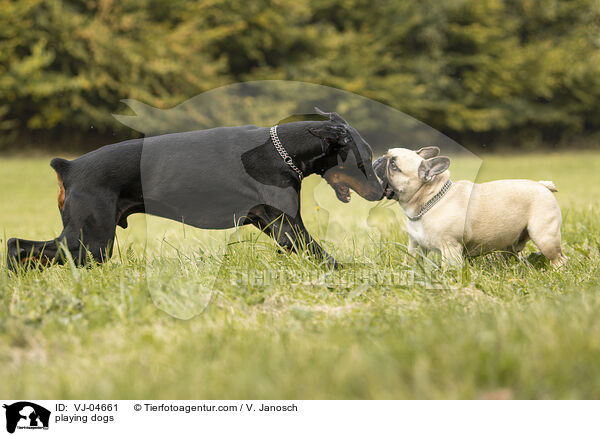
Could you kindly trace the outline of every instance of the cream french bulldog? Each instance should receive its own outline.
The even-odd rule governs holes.
[[[567,262],[561,247],[561,212],[553,193],[557,190],[552,182],[524,180],[501,180],[479,184],[464,180],[452,182],[449,173],[450,159],[439,155],[440,151],[438,147],[426,147],[415,151],[403,148],[391,149],[373,164],[376,173],[382,182],[386,197],[396,199],[407,217],[407,227],[409,238],[409,252],[414,254],[418,247],[426,255],[430,249],[441,253],[443,266],[449,263],[462,264],[464,256],[474,256],[499,250],[516,254],[523,250],[530,238],[556,268]]]

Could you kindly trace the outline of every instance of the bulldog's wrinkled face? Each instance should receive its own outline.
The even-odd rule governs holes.
[[[381,181],[385,198],[403,201],[412,198],[423,185],[434,181],[435,177],[448,169],[450,162],[449,158],[442,156],[438,156],[440,151],[438,147],[425,147],[416,151],[403,148],[389,149],[386,154],[375,161],[373,166],[376,174]]]

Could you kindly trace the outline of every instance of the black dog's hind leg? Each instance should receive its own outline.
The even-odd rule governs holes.
[[[311,236],[305,226],[299,214],[294,218],[271,206],[261,205],[252,209],[248,214],[247,223],[252,224],[271,237],[276,240],[278,244],[286,249],[297,253],[305,248],[316,258],[324,261],[335,268],[340,268],[341,264],[339,263],[320,246]]]
[[[43,265],[50,263],[52,259],[56,258],[59,250],[57,240],[41,241],[36,241],[12,238],[7,241],[7,264],[10,270],[16,270],[20,264],[26,267],[34,266],[38,261]]]
[[[62,232],[56,239],[47,241],[35,241],[11,238],[7,243],[7,259],[8,267],[13,270],[17,269],[18,265],[32,266],[39,261],[42,265],[55,261],[61,264],[66,261],[62,248],[66,248],[77,265],[85,265],[87,252],[98,262],[103,262],[110,257],[115,234],[117,216],[116,211],[116,196],[106,192],[87,191],[79,195],[77,191],[68,193],[61,214],[64,227]]]

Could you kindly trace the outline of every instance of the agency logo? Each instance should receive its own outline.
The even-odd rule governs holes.
[[[48,430],[49,422],[51,412],[43,407],[31,402],[22,401],[7,405],[2,405],[6,410],[6,429],[10,434],[14,433],[16,429],[25,429],[30,430],[41,429]]]

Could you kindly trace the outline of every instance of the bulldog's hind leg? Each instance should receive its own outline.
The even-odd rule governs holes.
[[[529,234],[526,228],[520,234],[516,241],[512,246],[511,248],[513,253],[518,257],[519,253],[522,252],[530,238]]]
[[[500,257],[507,261],[513,259],[519,260],[522,252],[530,238],[526,227],[521,232],[517,238],[512,245],[499,252]]]
[[[537,214],[531,218],[528,227],[528,233],[532,240],[541,251],[543,255],[549,259],[553,267],[556,268],[566,264],[567,258],[564,254],[561,245],[561,228],[562,220],[559,211],[558,214]]]

